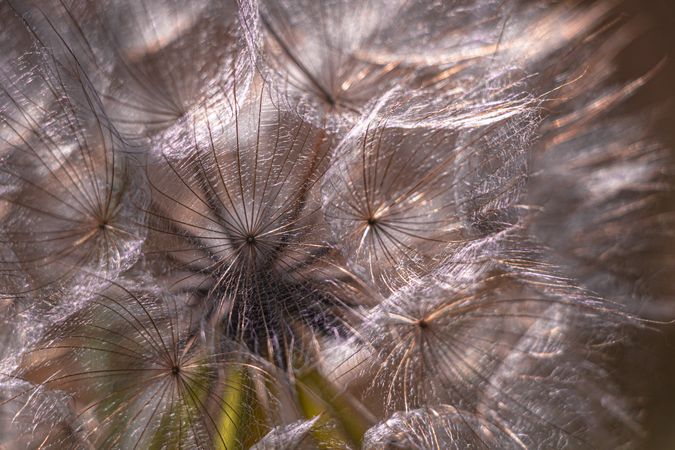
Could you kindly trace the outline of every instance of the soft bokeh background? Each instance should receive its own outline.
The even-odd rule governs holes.
[[[624,51],[619,60],[620,75],[627,78],[640,76],[663,60],[663,67],[653,80],[636,96],[630,102],[632,108],[663,108],[662,118],[655,128],[662,139],[667,142],[675,158],[675,96],[675,0],[628,0],[622,7],[627,20],[645,18],[645,31]],[[653,398],[647,400],[647,422],[650,434],[648,450],[675,449],[675,332],[672,325],[661,328],[654,344],[637,351],[648,353],[658,348],[658,353],[653,356],[659,359],[657,372],[642,371],[636,366],[636,373],[632,374],[653,389]],[[672,275],[664,280],[669,284],[663,288],[669,294],[663,299],[664,305],[657,305],[671,310],[669,314],[671,318],[675,315],[672,310],[675,306],[675,279]],[[675,238],[663,245],[675,246]]]

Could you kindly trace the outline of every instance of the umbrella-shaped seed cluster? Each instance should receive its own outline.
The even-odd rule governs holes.
[[[292,449],[636,448],[645,438],[639,396],[620,376],[626,362],[620,356],[646,333],[653,320],[663,320],[664,275],[675,271],[675,258],[669,240],[673,228],[671,155],[650,133],[651,114],[630,112],[625,103],[655,72],[627,82],[615,77],[614,58],[635,35],[635,29],[618,15],[617,2],[486,0],[88,0],[0,0],[0,449],[82,449]]]

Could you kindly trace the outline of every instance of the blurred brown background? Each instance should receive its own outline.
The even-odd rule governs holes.
[[[638,109],[663,108],[662,118],[656,125],[656,131],[673,151],[673,161],[675,161],[675,0],[627,0],[620,6],[627,20],[645,18],[645,32],[638,38],[621,54],[618,62],[621,77],[628,79],[642,75],[661,61],[665,60],[665,65],[653,80],[636,96],[630,102],[631,107]],[[648,432],[649,432],[647,449],[652,450],[662,450],[675,449],[675,324],[661,327],[654,343],[643,350],[647,353],[657,349],[657,371],[648,371],[637,367],[634,376],[641,377],[644,384],[653,390],[652,398],[646,399]],[[672,275],[668,292],[675,293],[675,274]],[[675,308],[675,296],[671,295],[663,301]],[[675,239],[663,244],[675,249]],[[675,204],[668,206],[670,210],[675,210]],[[670,313],[672,319],[675,315]]]

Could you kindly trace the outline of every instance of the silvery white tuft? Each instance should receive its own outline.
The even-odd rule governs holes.
[[[9,449],[338,448],[346,449],[581,448],[640,448],[648,437],[643,399],[650,393],[634,386],[629,374],[652,368],[649,357],[631,358],[659,324],[671,318],[667,281],[675,272],[672,152],[651,131],[660,111],[639,112],[627,102],[662,69],[662,64],[629,81],[618,79],[614,59],[640,32],[621,17],[619,1],[405,0],[140,0],[0,0],[0,447]]]

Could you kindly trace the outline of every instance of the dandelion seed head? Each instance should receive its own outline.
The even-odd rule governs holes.
[[[222,388],[234,374],[247,370],[243,360],[234,354],[214,353],[206,351],[208,343],[199,338],[198,324],[179,299],[155,290],[130,289],[121,284],[116,284],[100,292],[81,310],[51,329],[28,353],[19,371],[14,377],[33,381],[54,391],[63,391],[72,397],[75,409],[73,421],[80,431],[80,436],[94,447],[140,446],[169,439],[180,445],[201,448],[219,444],[224,439],[216,427],[224,420],[241,427],[246,423],[237,416],[246,413],[222,399]],[[30,398],[35,395],[30,387],[17,394],[16,400]],[[253,372],[253,376],[264,374],[262,370]],[[38,416],[35,423],[43,424]],[[246,389],[244,384],[236,389]]]
[[[629,365],[649,367],[637,344],[656,324],[637,317],[643,313],[662,320],[672,259],[672,155],[653,135],[650,123],[661,111],[638,114],[628,100],[654,79],[665,62],[629,81],[617,76],[616,58],[642,31],[643,23],[620,14],[621,2],[462,0],[450,1],[250,0],[37,1],[0,0],[0,68],[0,444],[10,448],[633,448],[645,438],[643,392],[632,388]]]
[[[3,240],[12,248],[15,258],[1,261],[4,269],[11,270],[19,267],[28,274],[34,284],[32,289],[62,285],[74,285],[85,280],[79,277],[82,271],[99,272],[111,279],[136,261],[146,232],[143,213],[137,208],[149,202],[145,181],[134,172],[139,170],[99,109],[96,96],[82,80],[69,77],[59,65],[35,67],[43,90],[41,95],[24,92],[12,104],[11,120],[8,116],[5,122],[17,141],[0,170],[0,179],[13,189],[2,192],[0,202],[6,215],[1,231]],[[33,96],[47,98],[51,114],[49,118],[31,116]]]

